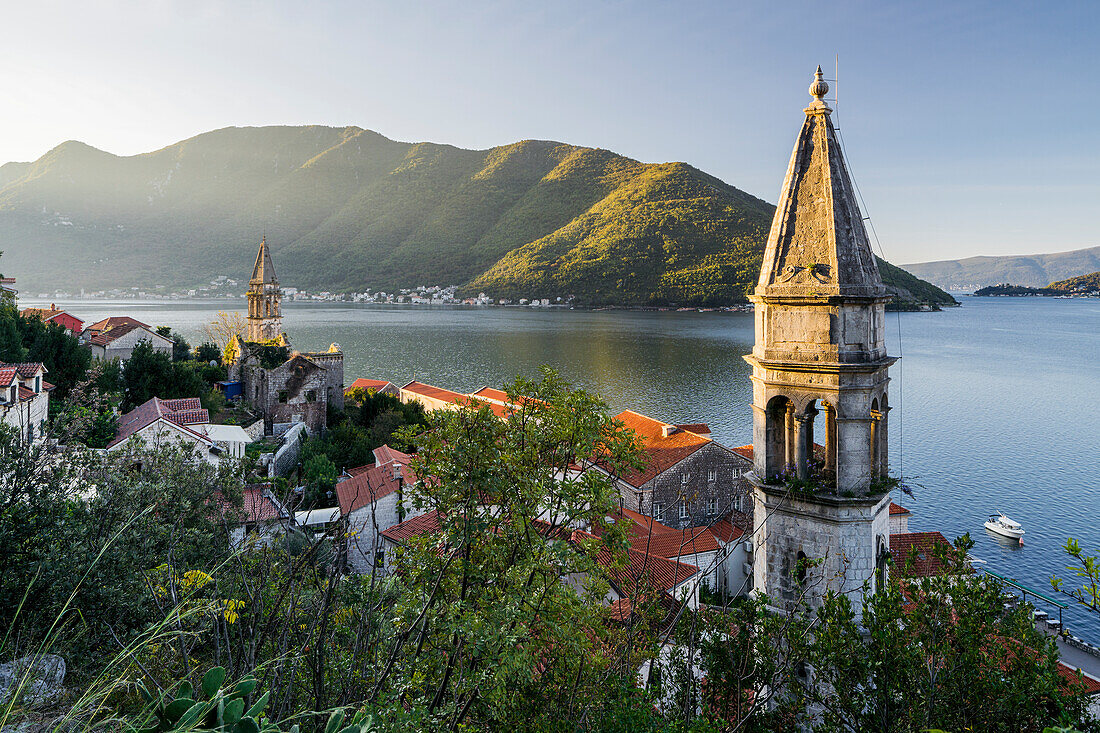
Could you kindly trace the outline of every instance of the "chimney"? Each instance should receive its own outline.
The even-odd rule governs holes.
[[[664,424],[666,425],[662,425],[662,436],[666,438],[670,437],[673,434],[679,430],[675,425]]]

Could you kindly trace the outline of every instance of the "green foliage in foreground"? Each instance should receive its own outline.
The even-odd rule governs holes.
[[[910,578],[907,558],[895,558],[890,581],[861,608],[861,622],[845,596],[830,595],[817,611],[796,599],[785,616],[774,613],[759,599],[740,598],[721,608],[669,608],[650,597],[645,574],[624,576],[624,528],[606,520],[619,501],[613,475],[639,465],[635,441],[592,395],[571,389],[548,371],[537,381],[519,380],[508,388],[515,410],[503,421],[486,408],[430,412],[427,431],[411,425],[396,436],[417,449],[406,493],[410,508],[438,516],[439,530],[385,548],[392,576],[346,574],[343,541],[354,542],[354,527],[341,526],[329,537],[249,538],[235,551],[225,537],[236,515],[210,511],[217,492],[230,493],[237,482],[194,457],[163,449],[146,453],[140,469],[124,456],[112,465],[0,450],[0,487],[15,491],[0,507],[0,552],[11,571],[0,576],[0,629],[11,628],[0,646],[0,660],[43,649],[66,656],[75,693],[65,730],[194,730],[251,733],[300,726],[300,731],[335,733],[371,725],[381,733],[463,730],[660,732],[839,730],[904,733],[932,728],[975,733],[1038,732],[1048,725],[1069,725],[1095,733],[1080,689],[1057,673],[1054,644],[1034,629],[1026,606],[1007,612],[996,580],[963,574],[967,540],[940,554],[947,573],[931,578]],[[637,613],[626,622],[611,615],[604,599],[613,585],[633,589]],[[0,725],[17,724],[37,711],[21,703],[0,708]],[[597,457],[607,471],[571,471]],[[595,539],[571,532],[574,525],[600,528]]]

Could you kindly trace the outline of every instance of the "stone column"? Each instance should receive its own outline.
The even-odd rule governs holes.
[[[795,467],[797,460],[795,419],[795,412],[793,403],[788,403],[785,419],[785,470],[790,470]]]
[[[812,448],[812,428],[813,418],[811,414],[802,413],[794,416],[795,424],[795,441],[796,451],[795,462],[797,479],[805,479],[809,477],[810,459]]]
[[[825,424],[825,460],[824,467],[826,471],[835,474],[836,468],[837,437],[836,434],[836,410],[830,404],[826,403],[825,408],[826,419]]]

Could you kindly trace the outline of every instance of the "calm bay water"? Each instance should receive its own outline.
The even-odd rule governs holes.
[[[920,484],[914,496],[895,499],[911,509],[910,530],[940,530],[950,539],[968,531],[976,542],[973,554],[994,570],[1045,592],[1052,573],[1066,574],[1060,548],[1070,535],[1097,554],[1100,550],[1100,300],[1029,298],[963,298],[963,307],[938,313],[888,314],[890,353],[904,357],[891,371],[891,468]],[[285,302],[284,325],[296,348],[313,351],[338,342],[345,352],[346,383],[358,376],[387,379],[400,385],[413,378],[467,393],[485,385],[498,386],[519,374],[534,375],[539,365],[550,364],[572,383],[601,394],[615,412],[629,408],[669,422],[707,422],[718,441],[737,446],[751,441],[750,369],[741,357],[752,349],[752,314],[440,308]],[[87,321],[121,313],[195,337],[217,310],[243,310],[243,300],[172,303],[85,301],[64,304]],[[981,527],[988,514],[1000,509],[1024,524],[1027,531],[1023,548],[1004,544]],[[1072,608],[1066,615],[1067,625],[1078,634],[1100,642],[1100,617]]]

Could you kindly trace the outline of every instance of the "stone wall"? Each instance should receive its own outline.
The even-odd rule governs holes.
[[[805,497],[792,495],[785,488],[755,483],[755,524],[758,529],[754,557],[754,585],[757,590],[767,595],[770,604],[781,609],[797,603],[801,599],[814,609],[820,605],[827,589],[847,594],[858,617],[862,602],[862,584],[869,580],[874,593],[876,564],[881,543],[889,549],[889,494],[868,498],[848,498],[825,496]],[[805,570],[802,578],[797,568],[802,558],[821,563]]]
[[[663,504],[662,523],[677,529],[694,526],[703,526],[732,511],[751,512],[751,487],[742,476],[752,469],[752,463],[742,456],[714,442],[704,446],[682,461],[664,471],[640,490],[620,482],[620,492],[627,508],[652,517],[655,503]],[[686,507],[687,517],[681,518],[680,505]],[[708,499],[714,502],[708,512]]]
[[[309,352],[302,355],[326,370],[326,386],[328,402],[338,409],[343,409],[344,403],[344,357],[341,351],[328,351],[326,352]]]
[[[283,443],[276,452],[272,461],[268,467],[268,478],[287,474],[298,464],[301,450],[301,444],[307,434],[305,423],[298,423],[289,429],[283,436]]]
[[[262,438],[265,434],[265,426],[263,418],[259,418],[249,425],[242,427],[246,434],[254,441]]]

